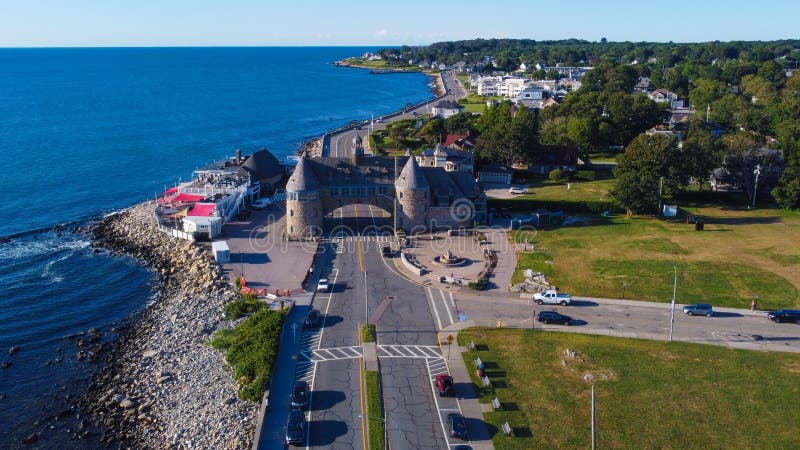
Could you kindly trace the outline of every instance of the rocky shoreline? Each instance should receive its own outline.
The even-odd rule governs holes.
[[[104,219],[95,226],[92,233],[96,246],[139,258],[158,272],[162,284],[153,302],[124,328],[109,355],[107,364],[93,379],[87,392],[78,405],[92,419],[91,428],[99,431],[101,444],[116,448],[191,448],[238,449],[251,447],[259,404],[238,399],[236,383],[222,353],[207,344],[216,328],[232,325],[222,317],[224,305],[236,296],[208,250],[158,231],[152,214],[153,202],[146,202]]]

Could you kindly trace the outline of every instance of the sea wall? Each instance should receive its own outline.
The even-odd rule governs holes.
[[[237,386],[221,352],[208,346],[211,335],[218,327],[231,325],[222,318],[223,308],[235,295],[208,250],[158,231],[152,215],[153,202],[147,202],[102,220],[93,230],[96,245],[139,258],[158,271],[161,284],[155,300],[126,327],[115,344],[104,369],[96,375],[80,406],[92,419],[102,441],[114,447],[127,448],[194,448],[237,449],[251,447],[258,404],[237,399]]]

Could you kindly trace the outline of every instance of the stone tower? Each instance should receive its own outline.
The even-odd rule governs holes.
[[[306,157],[301,157],[295,169],[286,186],[286,192],[287,236],[292,238],[310,236],[316,236],[321,234],[323,225],[323,212],[319,181],[310,167],[310,163]]]
[[[363,141],[360,135],[357,134],[353,141],[352,157],[352,161],[355,166],[358,166],[362,164],[364,159],[364,154]]]
[[[397,226],[405,229],[407,233],[421,232],[427,228],[427,214],[429,206],[429,185],[421,169],[412,155],[407,161],[395,182],[395,193],[398,205],[397,216]]]

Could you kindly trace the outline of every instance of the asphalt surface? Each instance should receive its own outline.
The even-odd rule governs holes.
[[[426,291],[423,287],[410,282],[395,272],[392,263],[381,255],[381,248],[390,238],[383,236],[357,236],[361,232],[371,232],[380,220],[388,220],[385,213],[367,205],[357,205],[338,210],[327,220],[333,224],[347,224],[355,236],[328,236],[323,243],[314,268],[315,277],[326,276],[331,286],[330,293],[316,293],[312,306],[322,313],[322,327],[303,330],[294,378],[306,380],[312,388],[308,418],[308,448],[357,449],[364,448],[365,437],[362,401],[360,356],[364,353],[358,343],[358,325],[373,316],[378,322],[378,348],[386,412],[387,436],[391,448],[448,449],[449,445],[444,430],[445,406],[456,411],[455,399],[444,399],[444,407],[434,395],[432,379],[436,374],[448,372],[437,342],[437,328]],[[381,308],[388,297],[394,298]]]
[[[456,80],[455,75],[452,71],[444,71],[442,74],[442,81],[448,93],[444,97],[432,101],[422,106],[402,111],[397,114],[392,114],[377,118],[373,125],[373,130],[380,130],[385,129],[386,125],[395,121],[415,118],[418,116],[427,115],[430,111],[430,107],[441,101],[456,101],[466,95],[466,92],[461,84]],[[331,134],[323,142],[322,156],[341,157],[349,157],[352,153],[352,143],[356,135],[360,135],[365,141],[370,132],[370,128],[369,124],[363,124],[357,129],[351,129],[342,132]]]
[[[573,304],[568,306],[536,305],[524,300],[494,298],[489,303],[485,297],[455,294],[457,308],[467,314],[469,320],[481,325],[496,325],[498,321],[514,326],[533,327],[549,330],[660,340],[669,340],[671,312],[669,304],[608,299],[574,298]],[[724,308],[716,308],[713,317],[697,316],[688,316],[682,312],[682,305],[677,304],[675,310],[672,337],[675,341],[720,345],[731,347],[758,350],[800,352],[800,327],[795,324],[776,324],[766,319],[766,312]],[[554,310],[574,318],[572,326],[546,325],[533,321],[534,314],[542,310]]]

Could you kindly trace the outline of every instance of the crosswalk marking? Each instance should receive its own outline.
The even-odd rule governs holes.
[[[339,360],[358,358],[362,356],[362,347],[358,346],[350,346],[348,347],[324,348],[302,351],[298,354],[307,361],[316,362]]]
[[[378,357],[391,358],[413,358],[436,359],[443,359],[438,346],[414,345],[377,345]]]
[[[339,236],[331,237],[327,238],[328,241],[334,243],[344,242],[367,241],[390,243],[392,240],[391,236],[380,236],[371,235],[367,236]]]

